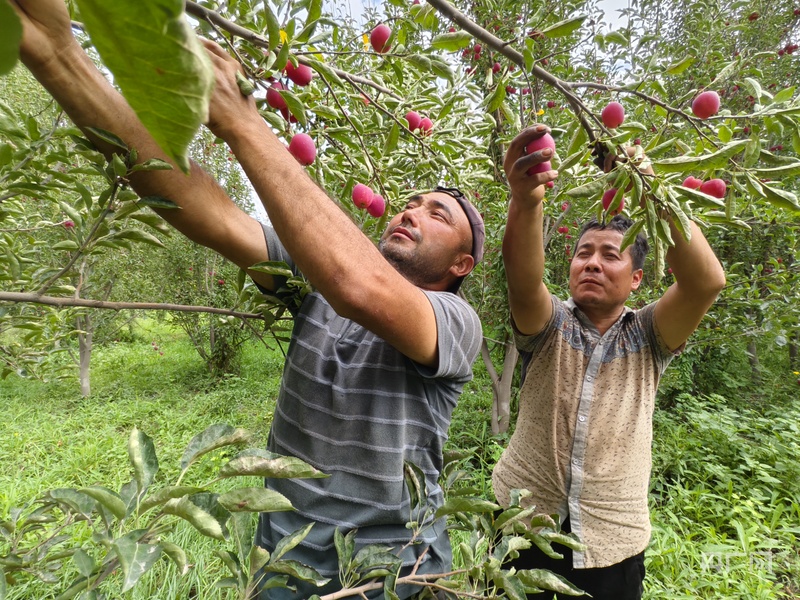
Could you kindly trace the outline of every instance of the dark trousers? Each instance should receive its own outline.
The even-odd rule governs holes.
[[[564,577],[574,585],[591,595],[594,600],[640,600],[643,593],[643,582],[645,575],[644,552],[608,567],[583,569],[572,569],[573,550],[554,543],[553,548],[560,554],[564,555],[564,559],[554,559],[549,557],[536,546],[519,552],[519,557],[503,567],[514,567],[518,570],[525,569],[547,569]],[[549,600],[553,597],[546,594],[531,594],[526,597],[536,600]],[[567,600],[574,597],[561,594],[554,594],[558,600]],[[561,529],[565,532],[569,532],[569,520],[566,520]]]

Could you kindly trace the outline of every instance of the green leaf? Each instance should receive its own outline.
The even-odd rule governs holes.
[[[753,169],[753,171],[759,178],[776,179],[780,179],[786,177],[792,177],[800,174],[800,162],[794,162],[780,167],[770,168]]]
[[[216,539],[223,540],[227,538],[227,532],[223,529],[222,525],[216,517],[193,502],[189,496],[178,499],[173,499],[167,502],[164,506],[164,513],[171,514],[183,518],[198,530],[203,535]]]
[[[128,449],[129,459],[134,469],[135,478],[138,485],[138,490],[140,494],[144,493],[152,482],[159,468],[154,445],[152,439],[144,433],[135,428],[131,432],[128,444]]]
[[[163,160],[157,158],[153,158],[133,166],[130,170],[131,173],[141,171],[170,170],[174,167],[169,163]]]
[[[690,201],[695,204],[701,206],[715,208],[724,207],[724,202],[722,199],[714,197],[694,189],[688,188],[681,185],[679,186],[674,186],[672,189],[685,199]]]
[[[573,198],[593,197],[598,195],[605,187],[610,174],[603,174],[605,175],[594,178],[587,183],[570,189],[566,191],[566,195]]]
[[[352,558],[355,547],[355,536],[358,530],[354,529],[350,530],[346,535],[343,535],[338,527],[334,530],[334,541],[340,565],[348,565]]]
[[[548,590],[567,595],[574,596],[580,596],[584,594],[582,590],[572,584],[565,578],[550,571],[543,569],[525,569],[517,571],[517,576],[522,583],[527,587],[534,587],[539,589]]]
[[[218,501],[223,507],[232,512],[277,512],[295,510],[290,501],[283,495],[273,490],[261,487],[238,488],[219,496]]]
[[[123,520],[126,515],[126,505],[118,494],[106,488],[99,486],[89,486],[91,487],[81,488],[79,491],[93,498],[108,509],[118,520]]]
[[[261,4],[267,23],[269,49],[274,52],[281,43],[280,34],[280,24],[275,14],[272,10],[268,2]]]
[[[454,498],[448,498],[442,506],[437,509],[435,516],[437,519],[444,516],[461,512],[484,513],[491,513],[502,508],[494,502],[488,501],[478,497],[456,497]]]
[[[277,543],[269,563],[273,563],[277,561],[288,552],[293,549],[304,540],[310,531],[314,524],[313,522],[285,536]]]
[[[159,196],[146,196],[139,199],[138,203],[152,208],[163,209],[183,209],[174,202],[166,198]]]
[[[418,68],[423,71],[430,71],[432,66],[430,58],[424,55],[418,54],[411,54],[405,57],[410,63],[414,65]]]
[[[183,549],[173,543],[165,541],[161,541],[160,544],[164,552],[173,562],[177,568],[180,575],[183,576],[188,572],[189,568],[188,560],[186,554]]]
[[[126,152],[129,150],[127,144],[119,137],[113,133],[99,128],[89,127],[84,128],[95,136],[108,144],[125,151]]]
[[[438,56],[433,55],[430,57],[431,65],[431,69],[436,76],[446,80],[451,84],[453,84],[455,80],[455,76],[448,63]]]
[[[316,586],[320,587],[328,583],[331,579],[325,578],[314,569],[294,560],[282,560],[275,562],[270,562],[263,570],[274,573],[281,573],[289,575],[297,579],[315,584]]]
[[[73,250],[77,250],[79,247],[78,243],[73,240],[65,240],[50,246],[50,250],[67,250],[71,251]]]
[[[622,32],[618,31],[613,31],[603,36],[606,44],[610,44],[614,43],[623,46],[628,46],[628,39]]]
[[[201,124],[208,119],[208,105],[213,86],[213,69],[209,58],[184,17],[182,0],[142,0],[135,2],[109,2],[102,0],[76,0],[84,24],[102,60],[114,76],[126,99],[160,147],[173,159],[184,172],[189,172],[188,147]]]
[[[190,486],[168,486],[157,491],[146,498],[139,505],[138,513],[142,514],[148,510],[166,503],[169,500],[202,492],[201,488]]]
[[[432,39],[431,44],[432,48],[451,52],[455,52],[469,46],[472,42],[472,35],[462,30],[454,32],[450,32],[437,35]]]
[[[785,190],[762,183],[764,195],[769,202],[778,208],[795,212],[800,212],[800,205],[796,194]]]
[[[740,62],[738,58],[736,60],[732,61],[722,68],[710,84],[714,84],[725,81],[738,67]]]
[[[306,21],[303,29],[296,39],[299,43],[306,43],[313,33],[317,23],[322,13],[322,0],[311,0],[308,7]]]
[[[588,15],[580,15],[559,22],[540,31],[548,38],[561,37],[568,35],[580,27]]]
[[[122,594],[133,587],[138,581],[155,563],[161,555],[162,548],[158,545],[142,544],[128,537],[123,537],[115,540],[112,544],[124,573]]]
[[[308,57],[304,57],[304,63],[313,69],[331,84],[343,85],[342,81],[338,75],[330,66],[325,63]],[[337,111],[336,117],[341,116]]]
[[[279,92],[286,102],[288,109],[298,120],[304,127],[307,123],[307,119],[304,104],[294,93],[285,89],[279,90]]]
[[[328,476],[295,457],[278,455],[266,456],[257,455],[264,451],[254,450],[249,450],[242,453],[222,467],[219,472],[219,477],[224,478],[239,476],[257,476],[269,478],[324,478]]]
[[[82,548],[78,548],[73,554],[72,559],[81,575],[88,578],[93,574],[96,567],[95,560],[86,552]]]
[[[19,48],[22,37],[22,26],[19,18],[8,2],[4,0],[0,4],[0,75],[4,75],[10,72],[16,64],[19,57]],[[2,588],[0,588],[0,598],[2,598]]]
[[[654,161],[658,171],[669,172],[686,172],[692,170],[718,169],[723,168],[727,165],[729,159],[744,149],[750,140],[745,139],[732,142],[713,153],[699,156],[683,156]]]
[[[164,244],[155,236],[147,232],[136,229],[126,229],[110,235],[105,238],[107,241],[120,240],[129,240],[137,242],[146,243],[158,247],[164,247]]]
[[[396,149],[399,138],[399,127],[396,121],[392,126],[386,140],[383,151],[384,156],[389,156]]]
[[[249,438],[249,434],[245,429],[235,428],[226,424],[214,424],[192,438],[186,448],[181,459],[181,470],[184,471],[199,457],[218,448],[230,445],[245,443]]]
[[[505,86],[498,82],[498,84],[487,102],[486,112],[491,113],[500,108],[507,95]]]
[[[665,69],[666,73],[671,75],[675,75],[679,74],[683,72],[693,64],[696,60],[694,56],[688,55],[681,60],[669,66]]]

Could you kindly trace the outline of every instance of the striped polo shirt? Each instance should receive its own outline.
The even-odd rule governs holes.
[[[256,542],[271,551],[280,539],[313,521],[315,525],[303,542],[285,556],[309,565],[333,580],[332,588],[338,588],[338,559],[334,545],[334,531],[338,527],[344,535],[355,528],[357,548],[367,544],[380,544],[398,551],[410,541],[411,533],[405,523],[417,519],[428,524],[417,542],[400,553],[405,566],[411,566],[429,545],[419,572],[435,573],[449,570],[451,555],[444,520],[433,522],[432,512],[444,502],[438,480],[443,464],[442,452],[451,415],[464,384],[472,378],[471,367],[478,353],[482,334],[479,319],[469,304],[450,292],[425,292],[435,312],[438,334],[439,365],[431,369],[413,362],[379,337],[353,321],[338,316],[325,299],[317,292],[308,293],[297,312],[268,443],[270,452],[298,457],[330,476],[324,479],[267,479],[266,486],[289,497],[297,511],[261,514]],[[431,510],[422,516],[413,513],[403,475],[405,461],[416,464],[426,475]],[[294,265],[272,230],[265,227],[270,259]],[[269,598],[305,598],[321,590],[300,587],[294,596],[287,590],[268,590]]]
[[[650,536],[648,494],[651,465],[652,421],[657,384],[673,356],[659,335],[654,324],[654,303],[636,311],[626,308],[618,321],[601,336],[589,319],[569,300],[565,302],[553,298],[553,316],[542,332],[533,336],[515,335],[523,360],[523,373],[516,430],[493,472],[493,485],[498,502],[508,506],[511,489],[528,489],[533,495],[526,500],[544,513],[569,517],[571,529],[587,547],[586,551],[573,553],[574,568],[593,568],[611,566],[646,549]]]

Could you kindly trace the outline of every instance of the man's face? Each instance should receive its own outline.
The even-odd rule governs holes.
[[[385,258],[412,283],[426,289],[440,289],[440,285],[454,279],[451,268],[465,260],[470,261],[468,273],[472,265],[471,249],[472,235],[468,220],[463,210],[453,197],[440,191],[412,197],[401,211],[391,219],[379,243],[379,249]]]
[[[632,291],[638,288],[642,278],[642,269],[633,270],[630,249],[620,252],[623,234],[617,231],[608,229],[593,229],[586,232],[580,239],[570,266],[570,292],[575,302],[582,310],[610,314],[620,311]]]

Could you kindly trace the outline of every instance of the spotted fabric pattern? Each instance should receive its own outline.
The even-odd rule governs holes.
[[[573,553],[574,568],[595,568],[613,565],[646,549],[651,534],[647,498],[651,465],[652,418],[658,381],[675,354],[669,351],[655,328],[654,317],[655,302],[637,311],[626,308],[618,320],[603,336],[571,300],[563,301],[553,298],[553,316],[541,333],[529,337],[516,332],[515,340],[523,361],[523,374],[516,430],[493,472],[493,485],[498,502],[507,507],[512,489],[527,489],[533,494],[526,500],[541,512],[569,517],[572,530],[587,547],[586,551]]]

